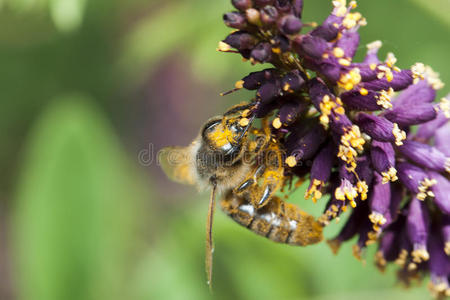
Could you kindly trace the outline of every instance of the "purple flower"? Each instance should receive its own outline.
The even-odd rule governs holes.
[[[275,7],[268,5],[261,10],[261,19],[263,23],[267,25],[271,25],[275,23],[277,21],[278,17],[278,11]]]
[[[440,174],[436,172],[431,172],[430,170],[429,175],[432,180],[434,184],[430,187],[433,194],[433,199],[436,205],[443,212],[450,215],[450,181]]]
[[[396,124],[389,121],[384,118],[375,115],[371,115],[364,113],[360,113],[357,117],[357,123],[361,129],[373,138],[379,141],[386,142],[394,142],[398,145],[402,145],[403,141],[406,137],[406,133],[400,130]]]
[[[377,74],[381,74],[384,76],[380,79],[376,79],[365,83],[364,82],[362,86],[367,89],[376,91],[387,90],[391,88],[395,91],[401,90],[407,87],[412,84],[413,80],[412,74],[410,70],[390,71],[390,69],[378,67],[379,70],[381,68],[381,72]]]
[[[435,148],[441,152],[443,154],[448,157],[450,157],[450,123],[447,123],[447,124],[438,129],[435,133]]]
[[[386,142],[380,142],[375,140],[372,142],[371,155],[372,164],[377,172],[382,175],[382,182],[385,183],[391,181],[395,181],[398,179],[396,173],[397,175],[397,171],[395,168],[395,152],[391,144]]]
[[[353,12],[356,2],[332,1],[333,9],[321,25],[306,24],[301,18],[304,0],[231,0],[237,11],[223,15],[225,24],[238,30],[229,34],[219,45],[218,51],[237,53],[252,63],[270,63],[274,67],[251,73],[237,82],[233,91],[244,88],[256,92],[249,109],[242,113],[242,118],[264,118],[261,124],[272,124],[262,130],[257,119],[249,129],[250,149],[253,144],[253,134],[264,131],[283,153],[283,177],[279,183],[284,189],[289,189],[288,183],[297,179],[299,183],[310,180],[305,196],[320,204],[319,198],[330,197],[318,221],[323,227],[347,212],[350,216],[337,236],[328,242],[333,251],[337,251],[342,243],[358,235],[353,251],[356,258],[361,258],[363,249],[374,242],[379,245],[375,263],[381,270],[394,261],[399,267],[398,278],[407,283],[416,277],[431,274],[431,291],[438,296],[450,295],[449,283],[450,273],[450,181],[450,101],[444,97],[439,103],[435,102],[437,90],[443,86],[437,75],[430,67],[417,63],[410,68],[402,69],[396,66],[397,58],[389,52],[383,62],[377,55],[382,45],[380,41],[369,43],[363,61],[357,61],[357,50],[361,48],[359,30],[367,21],[357,12]]]
[[[288,125],[294,123],[300,115],[307,107],[305,103],[294,101],[288,101],[284,103],[283,103],[279,110],[279,115],[277,119],[276,117],[272,123],[274,128],[278,129],[279,128],[283,125]]]
[[[407,158],[419,165],[440,172],[450,172],[450,158],[436,148],[419,142],[407,140],[401,147],[398,147],[399,151]]]
[[[316,125],[307,132],[306,134],[299,138],[295,135],[291,135],[287,138],[286,143],[286,150],[288,154],[288,159],[293,156],[297,162],[301,160],[307,160],[313,157],[325,139],[324,129],[320,125]]]
[[[232,2],[233,6],[242,11],[244,11],[252,6],[252,1],[250,0],[232,0]]]
[[[449,135],[445,132],[450,132],[450,128],[447,124],[447,130],[440,129],[443,126],[450,120],[450,118],[445,116],[445,114],[441,112],[438,112],[436,118],[420,125],[415,136],[415,139],[421,142],[426,142],[432,137],[436,134],[440,135],[444,138],[441,140],[449,140],[444,137]],[[445,153],[441,148],[440,150]],[[439,133],[435,132],[439,130]]]
[[[418,167],[414,165],[405,162],[397,163],[398,176],[403,185],[414,195],[420,200],[424,200],[427,196],[431,196],[428,189],[435,183],[427,177],[428,176],[425,171]]]
[[[411,105],[415,105],[421,103],[432,103],[436,96],[436,91],[424,80],[418,81],[418,83],[411,85],[406,89],[395,99],[394,104],[396,106],[405,106],[407,107]]]
[[[408,106],[397,106],[393,109],[386,112],[383,116],[392,122],[397,123],[401,127],[405,127],[423,123],[435,119],[437,115],[435,108],[432,104],[428,103],[419,103],[419,104]]]
[[[299,32],[302,27],[302,24],[300,20],[296,17],[292,15],[289,15],[282,17],[279,23],[279,28],[282,33],[287,34],[294,34],[298,32]]]
[[[322,38],[317,36],[306,35],[304,36],[300,36],[298,39],[294,40],[294,48],[300,55],[304,55],[308,56],[312,58],[321,58],[325,52],[330,50],[330,46],[327,41]]]
[[[435,297],[442,297],[449,296],[450,292],[450,286],[448,281],[448,277],[450,274],[450,261],[448,257],[444,251],[444,244],[441,238],[438,233],[433,233],[429,240],[428,246],[430,250],[430,260],[429,264],[431,276],[431,279],[429,287]]]
[[[414,263],[419,263],[423,261],[427,261],[429,258],[429,254],[427,250],[427,241],[429,233],[429,214],[427,209],[424,203],[417,198],[413,198],[410,203],[408,211],[407,224],[407,230],[409,239],[413,246],[413,250],[412,254]]]
[[[260,43],[255,46],[251,52],[251,56],[255,61],[263,63],[266,62],[270,61],[272,57],[272,48],[270,44],[268,43]]]
[[[337,56],[342,56],[340,55],[340,51],[342,50],[343,57],[349,58],[353,58],[354,57],[359,44],[360,39],[359,35],[357,31],[345,31],[342,35],[342,37],[336,42],[336,46],[337,47],[341,50],[337,50],[339,52]],[[336,54],[336,49],[335,47],[335,52]]]
[[[226,25],[233,28],[240,29],[244,29],[247,25],[246,19],[245,16],[238,12],[229,12],[231,13],[224,14],[223,19]]]
[[[322,197],[322,193],[321,189],[328,181],[330,177],[333,165],[335,159],[334,152],[335,147],[332,142],[329,142],[316,156],[313,162],[311,169],[310,184],[306,193],[305,194],[305,198],[307,199],[312,196],[312,200],[315,202]]]
[[[371,193],[369,197],[369,203],[372,213],[368,216],[373,224],[375,231],[379,231],[381,226],[383,226],[387,221],[386,216],[390,210],[391,192],[390,183],[384,183],[382,177],[375,172],[375,179]]]

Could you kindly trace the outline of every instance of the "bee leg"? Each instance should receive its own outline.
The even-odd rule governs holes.
[[[260,166],[259,166],[253,174],[251,178],[247,178],[244,182],[240,184],[238,188],[235,189],[235,192],[239,194],[248,189],[256,183],[259,177],[264,171],[266,166],[262,165]]]
[[[245,190],[251,186],[255,183],[254,179],[251,178],[245,181],[238,187],[236,191],[239,193]]]
[[[257,204],[259,208],[267,204],[268,200],[269,200],[273,190],[273,186],[271,185],[267,185],[264,189],[264,190]]]
[[[255,106],[254,105],[253,103],[241,103],[243,104],[239,104],[232,107],[227,111],[224,114],[224,116],[226,116],[237,113],[238,112],[246,110],[244,109],[249,109]]]

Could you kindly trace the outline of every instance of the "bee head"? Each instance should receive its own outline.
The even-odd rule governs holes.
[[[210,149],[210,150],[215,152],[223,158],[225,162],[235,161],[240,155],[240,154],[243,149],[242,145],[246,138],[246,133],[249,126],[249,120],[240,116],[236,117],[226,117],[217,117],[208,121],[203,128],[201,133],[203,141]]]

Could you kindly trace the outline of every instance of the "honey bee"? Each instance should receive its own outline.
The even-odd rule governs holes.
[[[211,192],[206,227],[206,269],[208,284],[211,288],[213,243],[212,234],[212,228],[216,194],[222,194],[221,207],[223,211],[238,223],[248,228],[254,232],[276,242],[304,246],[316,243],[322,240],[322,225],[310,215],[302,211],[293,204],[287,203],[275,195],[287,180],[283,163],[283,151],[279,142],[272,135],[268,119],[262,119],[260,127],[253,125],[255,117],[253,113],[254,105],[250,103],[244,103],[232,107],[221,116],[214,117],[207,121],[191,144],[186,147],[167,147],[162,150],[159,158],[163,169],[169,178],[180,183],[195,185],[200,189],[211,188]]]

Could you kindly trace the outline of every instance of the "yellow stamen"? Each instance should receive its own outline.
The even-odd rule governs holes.
[[[281,119],[277,117],[277,118],[274,119],[272,123],[273,127],[277,129],[281,128],[282,124],[280,120]]]
[[[217,49],[217,51],[227,52],[228,51],[231,49],[231,46],[222,41],[219,41]]]
[[[395,143],[398,147],[399,146],[403,145],[403,140],[407,139],[406,138],[406,134],[405,131],[404,131],[399,128],[397,123],[394,123],[393,129],[392,132],[396,140]]]
[[[343,49],[339,47],[335,47],[333,50],[333,52],[334,56],[338,58],[342,58],[344,55],[345,54]]]

